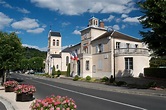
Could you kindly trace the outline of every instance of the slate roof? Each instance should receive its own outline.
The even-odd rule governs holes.
[[[53,36],[61,37],[61,36],[60,32],[50,32],[50,35]]]
[[[59,54],[52,54],[50,55],[54,58],[61,58],[61,55]]]
[[[108,37],[112,34],[113,38],[122,39],[130,41],[143,42],[141,40],[130,36],[119,32],[117,31],[113,31],[109,32],[106,32],[92,41],[92,42],[99,39],[103,38]]]
[[[70,47],[68,47],[64,49],[63,48],[62,52],[70,52],[70,50],[71,52]]]

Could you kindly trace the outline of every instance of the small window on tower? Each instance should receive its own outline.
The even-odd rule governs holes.
[[[57,40],[57,46],[59,46],[59,40]]]
[[[53,39],[53,46],[55,46],[55,39]]]

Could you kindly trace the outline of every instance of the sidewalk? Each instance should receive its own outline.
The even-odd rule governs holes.
[[[0,102],[2,102],[5,106],[7,110],[30,110],[30,106],[33,101],[25,102],[16,102],[15,98],[16,100],[16,93],[12,92],[5,92],[4,87],[0,86]]]

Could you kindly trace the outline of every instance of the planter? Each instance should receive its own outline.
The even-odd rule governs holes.
[[[5,87],[5,92],[14,92],[14,87]]]
[[[24,102],[27,101],[32,101],[33,99],[33,94],[30,94],[22,93],[20,94],[16,94],[16,101]]]

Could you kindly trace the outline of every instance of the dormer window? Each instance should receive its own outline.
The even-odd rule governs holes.
[[[120,42],[116,42],[116,49],[120,49]]]
[[[100,53],[103,52],[103,44],[98,44],[96,47],[96,53]]]

